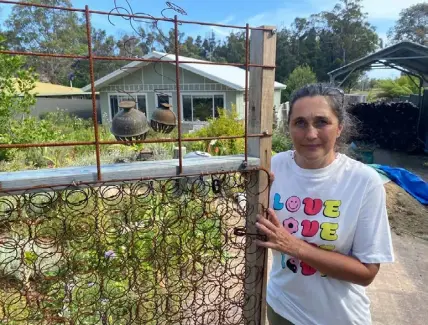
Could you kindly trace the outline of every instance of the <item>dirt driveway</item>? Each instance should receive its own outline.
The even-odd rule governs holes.
[[[396,261],[392,264],[386,264],[382,266],[378,275],[373,283],[367,288],[367,292],[372,302],[372,311],[373,325],[423,325],[428,323],[428,310],[427,306],[428,296],[428,290],[426,290],[428,283],[428,241],[406,235],[400,236],[394,233],[392,235]]]
[[[395,262],[391,264],[386,264],[382,265],[379,273],[372,284],[367,289],[367,293],[372,303],[371,305],[373,325],[423,325],[428,324],[428,310],[427,306],[428,298],[428,290],[426,289],[428,285],[428,241],[406,235],[399,236],[393,232],[392,235],[395,257]],[[269,266],[271,262],[271,255],[269,252]]]

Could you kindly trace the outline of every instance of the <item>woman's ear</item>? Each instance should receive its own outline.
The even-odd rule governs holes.
[[[339,124],[338,130],[337,133],[337,138],[339,138],[343,130],[343,124]]]

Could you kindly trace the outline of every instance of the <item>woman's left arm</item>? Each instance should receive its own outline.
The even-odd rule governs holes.
[[[269,219],[259,217],[256,226],[268,237],[268,241],[256,241],[257,245],[267,248],[271,248],[294,257],[306,263],[321,273],[334,278],[364,286],[368,286],[373,281],[379,270],[380,264],[367,264],[361,263],[358,259],[335,252],[322,249],[314,246],[292,235],[282,227],[277,217],[272,209],[268,209]]]

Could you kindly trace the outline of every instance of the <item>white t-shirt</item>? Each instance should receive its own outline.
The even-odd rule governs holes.
[[[317,169],[302,169],[294,162],[294,151],[280,152],[272,158],[271,169],[275,176],[270,195],[270,205],[285,228],[295,236],[320,247],[355,257],[364,263],[381,263],[394,261],[391,236],[385,202],[386,194],[380,177],[375,170],[342,154],[338,154],[334,162],[325,168]],[[352,324],[365,325],[371,324],[370,303],[363,286],[325,276],[308,265],[272,249],[273,261],[267,291],[267,302],[275,312],[296,325],[348,325]]]

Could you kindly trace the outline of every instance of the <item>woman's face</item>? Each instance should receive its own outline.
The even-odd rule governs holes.
[[[337,138],[341,135],[342,128],[337,117],[333,111],[325,97],[321,96],[315,96],[313,97],[305,97],[297,100],[294,104],[290,118],[289,130],[296,151],[302,158],[310,164],[325,160],[334,157],[334,149]]]

